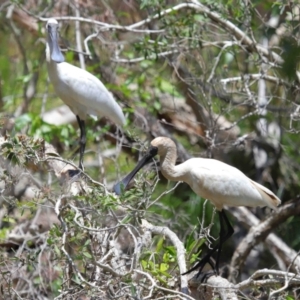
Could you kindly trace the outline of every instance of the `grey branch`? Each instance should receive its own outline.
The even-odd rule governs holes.
[[[155,226],[151,224],[143,218],[142,223],[142,228],[146,231],[150,231],[151,233],[160,235],[167,236],[175,247],[176,247],[177,253],[177,258],[178,262],[179,270],[181,274],[185,273],[187,270],[185,260],[185,249],[183,244],[179,239],[176,234],[167,227]],[[180,275],[181,281],[181,291],[183,292],[187,292],[188,290],[188,283],[187,276],[183,275]]]
[[[294,263],[294,266],[300,267],[300,257],[297,257],[297,253],[289,247],[274,234],[269,233],[277,226],[283,222],[289,217],[300,213],[300,202],[297,198],[297,201],[287,204],[281,207],[266,220],[260,223],[258,219],[247,209],[243,207],[231,208],[230,210],[239,221],[248,225],[251,229],[247,236],[242,241],[236,250],[231,261],[231,270],[239,269],[242,265],[253,248],[259,243],[264,240],[270,248],[274,250],[277,255],[288,265]]]
[[[215,294],[218,293],[222,300],[239,300],[236,293],[237,289],[236,286],[231,283],[226,279],[219,276],[212,276],[208,278],[206,285],[201,283],[201,278],[192,277],[189,281],[189,285],[192,291],[192,296],[196,299],[217,299]]]

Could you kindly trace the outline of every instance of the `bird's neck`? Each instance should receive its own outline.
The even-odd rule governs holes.
[[[182,177],[184,176],[184,172],[180,166],[181,165],[175,166],[177,156],[176,149],[172,148],[170,148],[165,154],[160,156],[160,161],[161,171],[164,177],[172,181],[182,181]]]

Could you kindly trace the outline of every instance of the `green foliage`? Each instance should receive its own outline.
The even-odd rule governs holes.
[[[12,162],[22,166],[23,165],[31,161],[37,163],[40,158],[44,156],[44,143],[42,139],[37,138],[33,138],[23,135],[16,135],[11,137],[7,134],[6,140],[1,147],[0,154]]]
[[[159,11],[163,9],[165,4],[165,1],[161,0],[140,0],[140,9],[142,9],[151,8]]]
[[[9,228],[5,228],[5,227],[1,229],[0,232],[0,240],[5,240],[10,229]]]
[[[300,59],[300,46],[298,45],[298,41],[296,40],[292,37],[286,37],[281,40],[281,46],[284,52],[283,51],[283,56],[284,62],[280,71],[284,77],[285,77],[292,81],[297,80],[296,73],[298,69],[299,71]]]
[[[25,130],[29,135],[42,138],[46,141],[50,143],[55,139],[57,139],[66,146],[70,146],[77,137],[76,133],[73,126],[71,124],[67,124],[58,126],[52,125],[43,121],[40,116],[30,113],[26,113],[17,118],[15,122],[15,128],[16,132],[24,131]]]
[[[176,250],[174,246],[164,246],[165,241],[164,238],[159,238],[157,242],[155,251],[148,251],[144,252],[141,258],[141,264],[144,270],[150,273],[158,280],[164,285],[168,285],[168,279],[172,277],[169,270],[176,267],[176,254],[177,256]]]
[[[191,267],[198,259],[202,251],[202,249],[201,249],[204,244],[206,240],[205,238],[199,239],[199,240],[194,238],[195,234],[194,233],[195,230],[188,234],[188,235],[185,242],[185,246],[187,254],[188,259],[189,257],[189,263]]]
[[[13,218],[8,216],[4,216],[3,219],[4,222],[9,224],[12,225],[16,224],[16,220]]]

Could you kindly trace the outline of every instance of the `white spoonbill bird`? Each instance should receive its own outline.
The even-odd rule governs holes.
[[[212,254],[217,251],[215,270],[216,274],[219,274],[219,259],[223,243],[232,235],[234,231],[227,217],[223,208],[225,205],[230,206],[240,206],[259,207],[268,206],[274,210],[282,202],[275,194],[265,187],[253,181],[236,168],[217,160],[204,158],[192,158],[180,164],[175,166],[177,155],[177,151],[175,143],[170,139],[166,137],[158,137],[151,141],[151,146],[146,154],[138,163],[134,170],[130,173],[121,181],[114,186],[115,193],[119,195],[121,191],[122,184],[125,189],[131,180],[142,167],[151,161],[154,156],[158,154],[160,157],[160,166],[163,176],[169,180],[186,182],[196,194],[211,201],[218,211],[220,222],[219,242],[190,270],[186,273],[189,273],[199,268],[199,272],[197,276],[199,276],[205,264],[210,262]]]
[[[52,18],[48,20],[46,26],[47,36],[46,55],[48,72],[50,80],[54,87],[56,93],[70,108],[76,116],[80,130],[80,151],[79,168],[83,171],[83,159],[86,142],[86,136],[85,121],[88,114],[102,117],[104,116],[110,119],[118,125],[123,125],[125,122],[125,118],[121,108],[114,99],[112,95],[98,78],[86,71],[82,69],[65,62],[58,44],[58,21]]]

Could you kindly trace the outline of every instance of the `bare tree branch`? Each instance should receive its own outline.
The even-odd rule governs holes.
[[[236,249],[231,261],[230,268],[232,271],[237,269],[239,270],[253,248],[260,242],[264,240],[269,245],[276,248],[284,257],[284,261],[288,263],[288,265],[294,263],[292,269],[297,266],[300,269],[300,258],[296,252],[291,249],[281,241],[280,245],[277,243],[278,237],[270,233],[275,227],[279,225],[292,215],[296,215],[300,213],[300,202],[298,198],[297,200],[282,206],[267,219],[260,223],[258,219],[248,210],[242,207],[232,208],[230,210],[239,221],[247,224],[247,226],[251,228],[247,236],[242,241]]]

